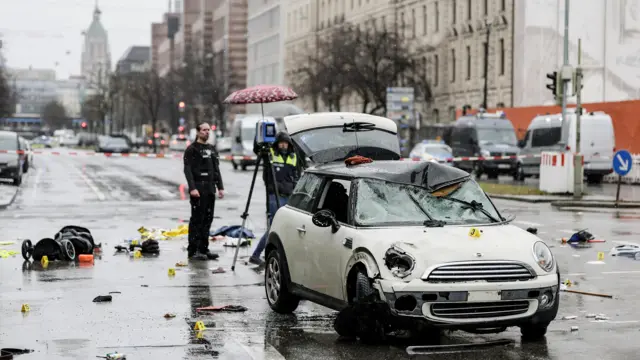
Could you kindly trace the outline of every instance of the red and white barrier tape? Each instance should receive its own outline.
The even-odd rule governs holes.
[[[450,158],[443,160],[436,160],[441,163],[446,163],[464,161],[482,161],[505,160],[511,160],[529,158],[538,158],[542,155],[538,154],[536,155],[502,156],[475,157],[458,157]],[[403,158],[400,160],[407,161],[425,161],[421,158]]]

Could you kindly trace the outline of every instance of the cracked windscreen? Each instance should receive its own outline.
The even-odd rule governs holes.
[[[380,180],[368,179],[359,179],[357,183],[357,193],[355,219],[359,226],[385,226],[420,225],[429,220],[441,221],[447,224],[479,224],[494,223],[501,218],[488,198],[478,184],[472,179],[433,193],[422,187],[392,183]]]

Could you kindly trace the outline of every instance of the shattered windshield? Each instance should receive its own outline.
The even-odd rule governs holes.
[[[442,221],[446,224],[478,224],[493,223],[501,217],[486,195],[476,182],[471,179],[432,193],[421,187],[391,183],[380,180],[366,179],[359,179],[357,183],[357,193],[355,219],[359,226],[386,226],[419,225],[428,220]],[[475,208],[464,204],[476,202]],[[482,208],[487,214],[477,208]]]

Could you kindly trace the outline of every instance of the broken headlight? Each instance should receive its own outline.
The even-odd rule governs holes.
[[[394,245],[386,251],[384,260],[385,262],[385,266],[391,271],[393,275],[400,278],[404,278],[410,275],[413,270],[415,266],[415,261],[414,257],[410,255],[405,251]]]

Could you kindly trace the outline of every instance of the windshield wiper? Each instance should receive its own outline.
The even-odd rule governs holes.
[[[424,226],[429,227],[442,227],[446,224],[444,221],[432,219],[428,219],[430,220],[425,220],[423,223]]]
[[[446,199],[450,201],[456,202],[467,206],[462,208],[465,209],[470,209],[474,211],[479,211],[482,213],[493,222],[500,222],[500,221],[493,217],[488,211],[484,209],[482,204],[474,200],[470,202],[469,202],[455,198],[447,197],[439,197],[442,199]]]
[[[414,196],[410,193],[408,193],[408,196],[413,203],[424,213],[424,215],[428,217],[428,221],[427,219],[423,224],[425,226],[444,226],[444,222],[437,220],[433,219]],[[436,223],[440,224],[441,222],[441,225],[435,225]]]

